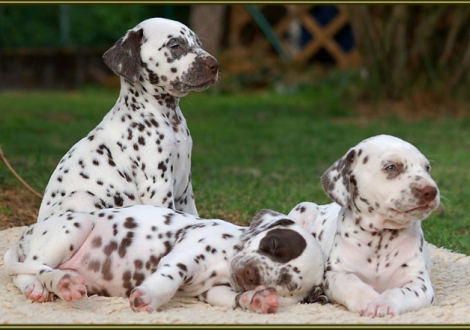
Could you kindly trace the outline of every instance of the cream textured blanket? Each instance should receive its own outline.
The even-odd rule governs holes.
[[[3,264],[3,256],[9,246],[19,237],[26,227],[19,227],[0,231],[0,297],[1,295],[0,323],[5,324],[186,324],[291,324],[302,325],[329,324],[380,324],[384,323],[405,324],[470,324],[470,257],[429,245],[433,265],[431,277],[436,295],[435,301],[432,307],[394,317],[376,318],[361,317],[338,305],[300,304],[280,308],[277,314],[263,315],[243,311],[211,306],[192,298],[175,298],[157,312],[152,314],[135,313],[129,308],[127,299],[92,296],[81,301],[68,303],[60,300],[47,303],[33,303],[28,301],[14,285],[10,276],[6,274]]]

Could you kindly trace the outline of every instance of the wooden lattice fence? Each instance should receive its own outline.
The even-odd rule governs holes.
[[[359,56],[355,47],[348,49],[343,49],[338,40],[338,35],[344,32],[346,28],[350,28],[347,7],[340,5],[334,5],[335,16],[327,22],[322,24],[312,15],[318,5],[260,5],[252,6],[257,11],[263,14],[276,38],[282,46],[282,50],[287,53],[290,62],[302,66],[313,62],[323,55],[323,60],[327,57],[329,62],[340,68],[344,68],[357,65],[359,61]],[[239,59],[248,61],[254,57],[262,58],[267,62],[279,57],[279,53],[263,32],[247,6],[241,5],[231,6],[228,34],[228,50]]]

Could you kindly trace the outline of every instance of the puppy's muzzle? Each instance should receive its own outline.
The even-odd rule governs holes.
[[[247,266],[240,269],[235,272],[235,274],[236,278],[239,285],[243,290],[251,290],[255,288],[259,285],[260,285],[260,278],[259,273],[257,268],[252,266]]]

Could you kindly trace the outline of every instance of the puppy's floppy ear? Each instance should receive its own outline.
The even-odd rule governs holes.
[[[357,151],[352,147],[345,155],[330,166],[324,173],[321,178],[322,185],[325,191],[335,202],[344,207],[350,204],[352,196],[350,187],[351,183],[351,174],[357,162]]]
[[[240,238],[243,241],[255,236],[259,233],[266,229],[262,224],[266,224],[268,219],[271,220],[273,216],[274,217],[281,215],[283,215],[281,213],[268,209],[262,209],[256,214],[251,222],[249,227],[248,230],[243,233]]]
[[[265,218],[266,215],[275,216],[283,215],[281,213],[268,209],[262,209],[255,215],[250,225],[250,229],[253,229],[257,227],[262,223]]]
[[[103,58],[104,63],[114,72],[120,76],[124,77],[129,82],[133,83],[138,82],[141,65],[140,47],[143,35],[143,29],[136,30],[128,30],[125,36],[121,38],[109,49],[104,53]]]

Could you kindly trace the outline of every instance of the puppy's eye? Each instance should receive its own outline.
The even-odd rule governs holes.
[[[431,166],[428,164],[426,165],[425,166],[425,170],[428,172],[432,171],[431,170]]]
[[[395,165],[394,164],[390,164],[390,165],[385,166],[384,170],[390,172],[397,171],[397,169]]]
[[[180,48],[180,45],[178,44],[171,44],[169,47],[174,50],[176,50]]]

